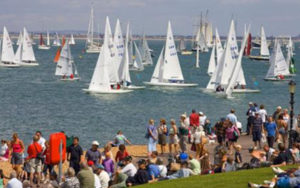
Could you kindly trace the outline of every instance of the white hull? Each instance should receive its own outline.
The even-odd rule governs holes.
[[[133,67],[128,69],[131,71],[141,72],[145,69],[140,69],[134,68]]]
[[[34,66],[38,66],[40,65],[36,62],[30,62],[32,63],[24,62],[25,61],[18,63],[20,66],[24,66],[27,67],[25,66],[30,67]]]
[[[270,57],[260,56],[249,56],[249,59],[261,61],[269,61]]]
[[[86,53],[100,53],[101,49],[101,47],[95,46],[91,47],[89,47],[86,49]]]
[[[0,62],[0,67],[14,68],[20,67],[20,65],[19,64],[11,63],[6,63]]]
[[[132,92],[133,91],[128,89],[128,90],[121,89],[115,90],[105,91],[93,90],[87,89],[83,89],[84,92],[92,94],[119,94]]]
[[[198,85],[199,84],[189,83],[166,83],[160,82],[156,83],[148,82],[144,82],[144,84],[152,86],[158,86],[173,87],[194,87]]]
[[[291,79],[285,79],[287,78],[282,79],[278,78],[264,78],[265,81],[291,81]]]
[[[81,79],[79,78],[75,78],[77,77],[73,78],[62,78],[59,80],[64,81],[77,81]]]
[[[193,51],[181,51],[181,55],[192,55],[193,53]]]
[[[124,87],[124,89],[135,90],[141,89],[145,89],[145,86],[139,86],[132,85]]]
[[[52,46],[59,47],[62,45],[53,44]]]
[[[50,46],[43,45],[39,45],[38,48],[38,49],[43,50],[49,50],[50,48]]]
[[[232,93],[238,93],[236,94],[241,93],[259,93],[260,91],[261,90],[249,89],[234,89]]]

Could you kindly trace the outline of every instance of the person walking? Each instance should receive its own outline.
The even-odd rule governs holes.
[[[256,149],[258,144],[259,148],[261,148],[261,142],[263,127],[263,123],[261,118],[259,114],[259,112],[255,112],[255,116],[251,125],[250,133],[252,134],[252,138],[254,143],[254,146]]]
[[[278,133],[277,126],[275,122],[273,121],[273,117],[271,116],[270,115],[267,119],[267,121],[264,126],[265,130],[266,133],[267,131],[267,138],[268,146],[271,148],[273,148],[273,145],[276,138],[276,136]]]
[[[157,129],[155,125],[154,124],[154,120],[152,119],[149,120],[149,125],[147,127],[146,137],[148,140],[148,156],[151,156],[152,152],[155,151],[156,151],[157,137]]]
[[[74,136],[72,145],[67,148],[67,160],[68,160],[70,164],[69,166],[73,168],[75,171],[76,176],[80,170],[80,162],[83,161],[83,152],[82,148],[79,144],[79,138]]]
[[[256,110],[256,109],[253,103],[251,102],[249,102],[249,106],[248,110],[246,114],[248,118],[247,119],[247,135],[251,134],[250,133],[250,130],[251,126],[253,123],[254,118]]]
[[[228,141],[228,148],[230,156],[232,153],[233,155],[233,146],[234,148],[236,141],[237,143],[238,138],[240,135],[240,133],[237,127],[229,120],[225,120],[224,122],[224,126],[227,127],[226,130],[226,138]]]

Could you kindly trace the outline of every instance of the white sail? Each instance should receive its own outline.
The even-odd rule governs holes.
[[[148,43],[146,39],[145,34],[143,35],[142,44],[142,54],[143,54],[142,56],[143,64],[149,65],[153,65],[153,61],[151,55],[150,49]]]
[[[23,36],[22,53],[22,62],[34,62],[36,61],[34,53],[32,46],[31,40],[25,27],[24,28],[24,32],[23,30],[24,36]]]
[[[122,62],[124,51],[124,44],[123,37],[121,29],[121,27],[119,19],[117,19],[115,30],[114,37],[114,44],[117,50],[117,52],[115,60],[115,66],[117,70],[119,70],[121,62]]]
[[[102,49],[100,54],[99,55],[98,59],[92,78],[89,86],[89,90],[105,92],[107,92],[111,90],[111,85],[109,73],[110,65],[113,65],[114,61],[115,52],[112,49],[111,44],[113,47],[112,35],[108,16],[106,19],[104,38]]]
[[[129,35],[128,49],[129,57],[129,65],[133,65],[133,40],[132,35],[130,30]]]
[[[205,31],[206,45],[206,46],[210,47],[213,46],[213,38],[212,25],[211,23],[207,23],[207,26]]]
[[[94,41],[94,14],[93,7],[92,5],[91,10],[89,22],[88,31],[87,35],[86,46],[93,45]]]
[[[270,56],[270,55],[269,51],[266,37],[265,32],[263,26],[261,26],[261,40],[260,55],[263,56]]]
[[[12,61],[16,64],[21,64],[22,60],[22,47],[23,49],[22,44],[21,42],[19,46],[18,44],[18,47],[16,53],[14,57],[14,61]]]
[[[54,38],[53,45],[56,46],[61,46],[60,40],[57,32],[55,35],[55,40]]]
[[[247,39],[249,35],[249,33],[250,27],[249,27],[244,36],[244,39],[243,39],[238,58],[235,64],[230,80],[225,92],[226,92],[227,97],[230,97],[234,88],[236,85],[238,81],[240,73],[242,72],[242,59],[244,51],[246,44]]]
[[[224,62],[223,58],[224,60],[224,53],[222,53],[221,56],[220,60],[218,62],[214,72],[211,77],[206,87],[206,89],[211,90],[215,90],[218,84],[219,86],[219,84],[221,83],[216,81],[218,80],[219,81],[221,78],[222,73],[223,69]]]
[[[198,45],[200,49],[201,52],[207,52],[208,51],[208,47],[206,41],[204,33],[201,32],[200,35],[199,42],[198,40]]]
[[[47,46],[50,46],[50,38],[48,30],[47,33]]]
[[[215,42],[212,49],[210,58],[208,68],[207,74],[210,75],[212,75],[215,70],[216,66],[215,55],[216,42]]]
[[[164,63],[163,80],[164,82],[183,81],[184,81],[184,78],[181,70],[180,63],[178,58],[175,44],[172,31],[171,24],[169,20],[168,25],[167,36],[166,41],[164,59]]]
[[[1,62],[12,63],[14,60],[14,52],[12,42],[10,38],[9,34],[5,26],[4,25],[3,31],[2,48]]]
[[[129,69],[129,53],[128,49],[129,35],[129,24],[127,24],[126,36],[125,41],[125,46],[124,53],[121,65],[120,66],[120,71],[119,69],[120,75],[120,81],[123,82],[123,85],[127,86],[128,83],[131,83],[131,81]]]
[[[236,38],[235,25],[233,19],[231,22],[229,31],[227,39],[226,48],[224,52],[224,59],[221,60],[225,61],[223,63],[223,68],[222,72],[221,77],[218,78],[221,80],[216,80],[223,86],[227,86],[229,82],[230,76],[231,75],[236,61],[238,57],[238,47]]]
[[[144,68],[142,61],[142,58],[139,50],[135,42],[133,42],[135,51],[135,59],[133,63],[133,67],[136,69],[141,71],[145,69]]]
[[[17,45],[20,45],[22,42],[22,31],[20,31],[17,42]]]
[[[58,76],[71,76],[69,75],[73,74],[72,60],[70,48],[68,41],[69,42],[68,40],[67,40],[61,51],[59,61],[57,63],[55,75]]]
[[[75,45],[75,41],[72,33],[69,41],[70,46],[71,45]]]
[[[149,82],[155,83],[162,82],[163,64],[164,66],[164,46],[161,51],[160,55],[157,61],[157,63],[154,70],[153,74],[151,78],[151,81]]]
[[[216,49],[217,63],[218,65],[218,63],[221,59],[222,55],[224,51],[220,38],[217,28],[216,30],[216,34],[215,38],[216,36],[216,42],[215,40],[216,44]]]
[[[186,49],[186,47],[184,39],[182,39],[184,38],[180,39],[179,48],[178,47],[179,51],[187,50]]]
[[[276,38],[275,42],[275,45],[273,49],[273,51],[270,58],[270,67],[267,73],[266,78],[274,78],[278,76],[283,75],[284,76],[289,75],[289,68],[283,55],[281,48],[281,46],[278,40]]]

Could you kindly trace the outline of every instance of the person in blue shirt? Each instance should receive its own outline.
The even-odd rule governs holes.
[[[158,165],[154,164],[149,160],[148,161],[147,171],[149,175],[149,181],[153,181],[157,179],[157,177],[158,179],[160,175],[160,171]]]
[[[237,118],[235,114],[235,110],[233,109],[231,109],[230,112],[226,117],[227,120],[231,121],[233,125],[236,125],[237,121]]]
[[[277,126],[272,116],[268,116],[267,121],[264,126],[265,130],[266,133],[267,131],[267,140],[269,147],[273,148],[273,145],[276,138],[276,136],[278,133]]]

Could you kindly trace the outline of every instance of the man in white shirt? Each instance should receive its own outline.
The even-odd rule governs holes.
[[[206,119],[207,119],[207,117],[203,112],[199,112],[199,122],[202,127],[204,127]]]
[[[264,107],[264,105],[260,105],[260,108],[258,112],[261,118],[263,123],[265,123],[266,122],[267,112]]]
[[[17,174],[16,171],[12,171],[10,175],[10,179],[7,184],[7,188],[22,188],[23,186],[21,182],[21,180],[20,182],[17,178]]]
[[[122,168],[121,172],[125,174],[129,177],[134,177],[134,175],[135,175],[137,171],[136,167],[132,164],[132,158],[131,156],[127,156],[124,160],[124,164],[125,164],[124,168]]]
[[[45,142],[46,142],[45,138],[42,137],[42,135],[41,131],[36,131],[36,134],[34,135],[38,136],[39,139],[38,142],[42,147],[44,152],[45,149]]]
[[[104,166],[100,164],[97,165],[96,174],[98,175],[99,181],[100,179],[101,188],[108,188],[110,179],[108,173],[104,170]]]
[[[97,174],[94,174],[94,184],[95,188],[101,188],[101,185],[100,180]]]

